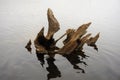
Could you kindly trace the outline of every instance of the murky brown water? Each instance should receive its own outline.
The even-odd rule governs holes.
[[[88,1],[90,0],[78,0],[76,1],[72,0],[70,1],[66,0],[61,0],[60,2],[55,0],[51,1],[43,0],[19,0],[21,1],[13,0],[0,0],[0,80],[46,80],[49,78],[52,80],[120,80],[120,39],[119,41],[120,35],[120,22],[119,24],[120,18],[120,1],[118,0],[102,0],[98,1],[94,0]],[[85,46],[83,51],[85,52],[84,54],[90,56],[84,59],[81,59],[81,56],[77,55],[66,56],[56,55],[54,60],[45,55],[43,60],[43,55],[36,55],[35,49],[33,43],[32,46],[33,50],[31,55],[24,47],[30,38],[33,41],[35,37],[41,28],[44,26],[47,33],[47,22],[46,13],[48,6],[52,9],[54,13],[61,25],[61,29],[57,34],[56,32],[55,38],[57,38],[62,34],[64,33],[66,29],[71,28],[76,28],[80,25],[84,23],[86,23],[90,21],[93,22],[89,29],[88,28],[88,32],[92,32],[94,36],[97,32],[101,32],[100,37],[97,43],[98,48],[98,52],[96,51],[92,48]],[[61,47],[62,46],[62,42],[56,44]],[[72,61],[71,56],[75,56],[73,60]]]

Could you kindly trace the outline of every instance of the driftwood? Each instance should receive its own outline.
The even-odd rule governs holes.
[[[48,21],[48,32],[46,36],[44,36],[44,26],[37,35],[34,41],[34,43],[37,53],[50,54],[48,55],[60,54],[62,55],[74,53],[72,52],[77,51],[82,51],[83,47],[85,43],[89,46],[95,47],[93,48],[97,50],[98,50],[97,46],[95,44],[99,37],[99,33],[100,34],[99,32],[95,37],[90,37],[91,35],[91,33],[87,34],[86,35],[88,27],[91,25],[91,22],[81,25],[78,29],[70,29],[66,30],[66,32],[59,38],[55,40],[53,37],[56,32],[60,29],[60,27],[59,23],[55,17],[51,9],[48,9],[47,13]],[[64,46],[62,48],[58,48],[56,45],[56,43],[64,37],[65,36],[67,36],[65,40],[63,42]]]

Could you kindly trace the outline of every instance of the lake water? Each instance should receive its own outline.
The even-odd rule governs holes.
[[[60,0],[62,1],[52,0],[49,1],[45,0],[0,0],[0,80],[46,80],[49,78],[52,80],[120,80],[120,34],[120,1],[118,0],[99,0],[101,1],[95,0]],[[96,51],[92,48],[85,45],[83,51],[86,53],[83,53],[89,56],[89,57],[83,60],[77,56],[71,55],[74,56],[76,60],[71,61],[70,62],[69,57],[64,57],[60,55],[56,55],[54,59],[49,59],[47,55],[46,55],[44,59],[45,63],[43,67],[35,54],[35,49],[33,43],[32,46],[32,54],[29,53],[25,48],[25,46],[29,40],[29,39],[34,40],[37,34],[44,25],[45,29],[45,35],[47,31],[47,25],[48,25],[46,13],[48,8],[50,8],[53,10],[54,14],[60,23],[60,31],[57,32],[54,37],[57,39],[61,35],[65,32],[66,29],[71,28],[77,28],[81,25],[88,22],[92,22],[91,26],[88,28],[88,32],[93,33],[93,36],[99,32],[100,32],[100,37],[96,44],[97,44],[98,48],[98,52]],[[57,44],[60,48],[63,45],[61,40],[61,42]]]

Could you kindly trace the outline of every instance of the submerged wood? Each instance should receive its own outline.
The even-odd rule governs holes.
[[[66,30],[66,31],[61,37],[56,40],[53,38],[54,34],[60,29],[59,25],[60,27],[59,23],[53,14],[52,10],[50,9],[49,8],[47,12],[48,20],[48,32],[46,36],[44,36],[44,26],[37,35],[34,41],[34,43],[37,53],[43,53],[54,56],[54,54],[59,54],[63,55],[66,54],[70,54],[75,51],[82,51],[84,44],[87,43],[89,47],[90,46],[94,44],[95,44],[99,37],[99,33],[94,37],[90,37],[91,35],[91,33],[90,33],[86,35],[85,35],[87,32],[88,27],[90,26],[91,22],[81,25],[78,29],[74,30],[76,29],[70,29]],[[63,42],[64,46],[62,48],[58,48],[56,45],[57,41],[58,43],[59,41],[60,40],[65,36],[67,35],[66,39]]]

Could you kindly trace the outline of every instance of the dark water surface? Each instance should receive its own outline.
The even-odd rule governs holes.
[[[77,1],[71,0],[72,1],[66,0],[61,0],[60,2],[55,0],[51,1],[43,0],[8,0],[0,0],[0,80],[46,80],[50,78],[52,79],[50,80],[120,80],[120,14],[120,1],[118,0],[99,0],[101,1],[93,0],[75,0]],[[81,57],[77,55],[66,56],[56,55],[55,54],[55,59],[50,58],[49,59],[47,55],[45,55],[43,60],[43,55],[36,55],[35,49],[33,43],[32,46],[32,54],[29,53],[25,48],[26,43],[31,39],[34,40],[37,34],[42,27],[43,26],[45,26],[46,33],[47,31],[47,20],[46,13],[48,6],[52,9],[54,13],[61,25],[61,29],[60,31],[56,33],[55,37],[56,39],[65,32],[66,29],[71,28],[76,28],[80,26],[81,24],[86,23],[90,21],[93,22],[87,31],[93,33],[93,37],[97,32],[100,32],[100,37],[97,43],[98,48],[98,52],[91,48],[85,45],[84,50],[85,54],[89,56],[85,59],[81,59]],[[63,45],[61,41],[60,43],[56,44],[61,47]],[[44,64],[43,67],[41,62],[45,63]],[[75,57],[73,58],[73,60],[71,56]]]

